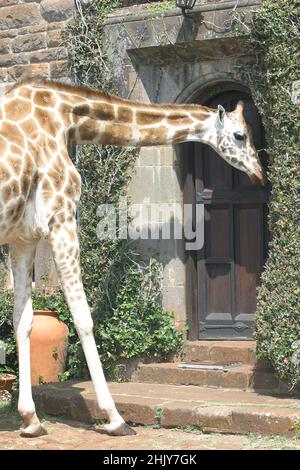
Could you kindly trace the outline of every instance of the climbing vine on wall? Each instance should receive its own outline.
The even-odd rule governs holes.
[[[268,358],[281,378],[286,380],[293,386],[300,383],[300,207],[300,105],[292,101],[292,83],[300,79],[300,0],[262,0],[262,5],[256,12],[249,26],[247,44],[251,52],[257,59],[244,76],[249,83],[253,96],[262,116],[266,135],[270,165],[268,176],[272,186],[269,217],[269,224],[272,237],[268,260],[262,278],[262,285],[259,292],[256,326],[257,351],[260,357]]]

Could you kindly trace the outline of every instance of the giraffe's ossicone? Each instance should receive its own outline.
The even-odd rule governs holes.
[[[29,339],[33,318],[31,296],[32,270],[37,242],[42,238],[48,238],[51,244],[56,265],[71,313],[83,347],[100,408],[106,411],[109,421],[107,431],[115,436],[134,432],[126,424],[116,409],[105,380],[93,335],[93,324],[82,284],[79,260],[79,249],[75,217],[76,207],[80,197],[81,179],[69,156],[69,147],[89,143],[125,146],[151,146],[196,141],[210,145],[231,165],[247,173],[252,180],[264,184],[265,178],[252,138],[251,130],[244,120],[242,102],[233,113],[226,113],[221,106],[216,110],[199,105],[147,104],[129,101],[93,90],[45,81],[28,81],[16,85],[1,98],[0,109],[0,244],[9,243],[14,281],[15,302],[14,309],[14,326],[18,344],[20,385],[18,408],[24,422],[22,433],[26,436],[39,436],[43,431],[35,411],[30,382],[30,354]]]

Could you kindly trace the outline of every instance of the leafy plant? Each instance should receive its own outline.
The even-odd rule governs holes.
[[[300,0],[263,0],[260,8],[256,11],[248,28],[247,44],[250,52],[256,57],[250,69],[245,70],[245,79],[249,84],[256,103],[262,115],[270,158],[269,179],[272,185],[269,215],[269,224],[272,237],[269,256],[262,278],[262,284],[259,292],[256,324],[257,354],[261,357],[269,359],[280,377],[286,380],[293,386],[300,383],[300,370],[299,361],[292,361],[296,343],[300,338],[300,278],[299,274],[300,258],[300,157],[299,146],[300,124],[300,107],[291,100],[292,83],[300,78],[300,51],[299,47],[300,27]]]

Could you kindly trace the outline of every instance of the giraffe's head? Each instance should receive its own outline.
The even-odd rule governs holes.
[[[234,112],[225,112],[225,109],[219,104],[215,122],[215,138],[214,142],[216,151],[232,166],[244,172],[248,175],[252,182],[265,186],[267,180],[256,149],[254,145],[253,137],[251,128],[246,122],[243,115],[244,103],[239,101]]]

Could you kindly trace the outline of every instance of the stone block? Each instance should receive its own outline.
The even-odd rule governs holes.
[[[50,78],[53,79],[60,79],[60,80],[64,79],[69,76],[68,61],[66,60],[60,60],[50,63]]]
[[[15,5],[19,3],[19,0],[0,0],[0,8],[3,7],[7,7],[13,5]]]
[[[24,64],[28,63],[28,59],[27,59],[26,55],[22,54],[16,54],[10,53],[8,54],[1,54],[0,57],[0,67],[5,67],[20,64]]]
[[[46,48],[47,44],[46,41],[46,37],[45,33],[36,33],[34,34],[27,34],[19,36],[15,39],[12,42],[12,51],[15,52],[33,51]]]
[[[43,0],[40,5],[42,17],[48,22],[53,22],[62,21],[68,19],[75,11],[75,6],[73,0]]]
[[[28,55],[30,63],[49,62],[58,61],[64,59],[66,59],[67,55],[67,53],[65,49],[61,48],[52,48],[41,51],[33,51]]]
[[[23,80],[29,78],[35,78],[40,79],[49,77],[49,63],[40,63],[42,64],[18,65],[7,69],[7,72],[11,80],[17,81],[22,79]]]
[[[10,52],[10,42],[8,38],[4,38],[0,40],[0,54],[5,54]]]
[[[37,24],[43,21],[43,20],[40,14],[39,7],[37,4],[18,4],[16,8],[15,6],[0,8],[0,30],[23,27],[24,26]]]
[[[47,40],[47,47],[51,48],[54,47],[58,47],[62,45],[63,41],[61,35],[61,31],[59,30],[52,30],[54,31],[49,31],[46,38]]]
[[[185,286],[163,286],[163,301],[162,303],[165,310],[173,312],[175,321],[181,322],[186,320],[186,307],[185,290]]]

